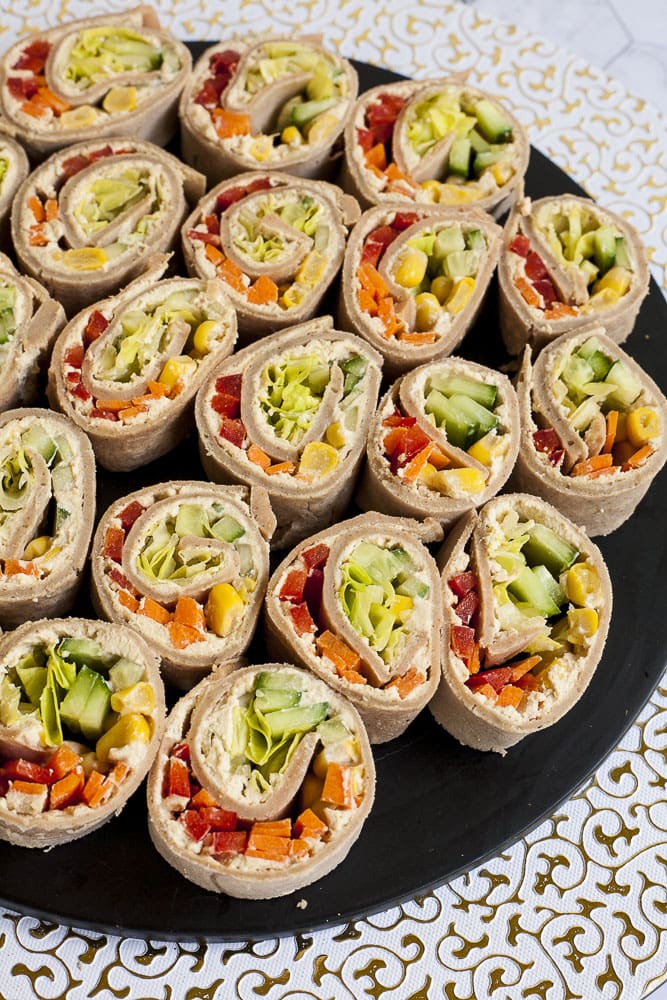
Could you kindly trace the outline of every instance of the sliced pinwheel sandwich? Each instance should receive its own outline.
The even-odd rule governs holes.
[[[518,355],[527,343],[538,350],[559,336],[599,322],[604,325],[608,338],[622,344],[633,328],[642,302],[648,291],[649,275],[646,254],[635,230],[626,220],[588,199],[571,195],[534,200],[522,199],[508,225],[498,266],[501,333],[508,351]]]
[[[509,494],[493,499],[478,513],[467,513],[449,535],[439,556],[445,619],[442,679],[429,707],[438,722],[461,743],[482,750],[505,751],[527,735],[557,722],[578,700],[590,682],[604,648],[611,614],[612,594],[609,575],[600,552],[585,533],[544,500],[525,494]]]
[[[323,317],[271,336],[233,355],[208,378],[197,395],[195,414],[200,440],[200,455],[206,472],[215,482],[233,482],[260,486],[267,490],[278,524],[272,545],[283,548],[341,517],[351,497],[372,413],[376,404],[381,375],[379,354],[353,335],[333,330],[330,317]]]
[[[110,136],[129,135],[164,145],[171,139],[176,127],[176,108],[179,96],[191,69],[191,56],[186,46],[161,29],[154,10],[145,5],[130,10],[74,21],[24,37],[10,48],[0,60],[0,110],[32,157],[41,159],[66,146],[94,138],[98,141]]]
[[[347,60],[323,47],[313,38],[276,37],[252,41],[235,37],[207,49],[195,66],[190,82],[183,92],[179,108],[182,148],[185,160],[206,175],[210,184],[251,169],[280,170],[303,177],[329,177],[338,159],[334,147],[343,130],[358,92],[357,73]]]
[[[432,517],[446,526],[471,508],[481,506],[501,489],[514,468],[520,440],[519,410],[515,392],[507,377],[496,371],[466,360],[452,357],[416,369],[398,380],[381,401],[370,428],[367,446],[367,460],[357,500],[364,509],[417,518]]]
[[[276,330],[308,319],[316,313],[323,296],[338,273],[343,260],[348,227],[359,218],[357,202],[329,183],[301,179],[282,174],[245,174],[219,185],[204,197],[182,228],[183,250],[189,273],[204,278],[218,278],[224,283],[237,311],[240,332],[253,340]]]
[[[200,385],[217,364],[231,353],[236,339],[236,315],[221,283],[213,280],[178,278],[158,280],[168,264],[166,258],[115,296],[79,312],[60,336],[53,352],[49,376],[49,396],[52,404],[78,424],[89,436],[99,463],[110,470],[129,470],[144,465],[167,452],[188,435],[194,426],[194,397]]]
[[[46,286],[54,298],[61,302],[68,315],[114,292],[144,271],[150,257],[172,247],[188,206],[203,194],[205,179],[171,155],[153,144],[126,138],[84,142],[57,153],[36,169],[20,187],[13,205],[11,222],[13,245],[22,268]]]
[[[10,135],[5,132],[0,123],[0,224],[4,230],[4,225],[9,216],[16,191],[26,178],[29,172],[29,164],[27,156],[23,148]],[[1,239],[3,245],[8,242],[3,231]]]
[[[396,376],[420,364],[446,356],[456,349],[477,317],[494,272],[501,244],[501,230],[486,214],[473,209],[465,210],[418,206],[408,209],[398,204],[387,204],[366,212],[352,231],[346,251],[339,297],[340,325],[353,330],[373,345],[385,358],[385,375]]]
[[[251,641],[269,575],[269,541],[275,522],[264,491],[184,481],[148,486],[116,501],[101,518],[92,546],[93,601],[101,617],[128,625],[139,631],[161,656],[164,679],[178,688],[188,689],[214,668],[227,673]]]
[[[157,849],[185,878],[207,889],[241,898],[264,899],[285,895],[317,880],[341,863],[358,837],[374,800],[375,768],[365,729],[357,711],[341,696],[316,677],[285,662],[238,669],[225,678],[215,672],[179,701],[169,716],[164,737],[148,780],[149,832]]]
[[[667,459],[667,401],[658,387],[631,357],[605,335],[603,328],[593,327],[561,337],[544,349],[533,364],[527,347],[517,386],[522,426],[521,443],[514,480],[518,488],[543,497],[592,535],[605,535],[616,529],[632,514]]]
[[[33,279],[20,275],[9,258],[0,253],[0,410],[32,402],[37,392],[39,372],[45,368],[51,348],[66,319],[62,306],[51,298],[43,287]]]
[[[155,756],[164,727],[165,703],[158,658],[135,632],[122,626],[75,618],[32,621],[0,639],[0,838],[25,847],[46,848],[69,842],[91,832],[119,813],[143,780]]]
[[[47,409],[11,409],[0,416],[0,626],[13,627],[37,615],[55,615],[68,611],[74,601],[88,553],[95,509],[96,480],[94,456],[86,435],[64,417]]]
[[[283,561],[270,579],[266,601],[267,643],[272,655],[284,655],[312,671],[353,703],[363,719],[372,743],[385,742],[401,734],[435,693],[439,679],[442,614],[437,567],[422,541],[434,541],[443,537],[439,524],[428,519],[423,523],[373,512],[343,522],[301,542]]]
[[[358,99],[345,129],[345,156],[341,181],[344,189],[355,195],[364,208],[388,201],[423,201],[453,206],[475,205],[497,217],[510,207],[521,188],[529,157],[529,144],[525,131],[515,116],[495,98],[452,77],[442,80],[397,82],[370,89]]]

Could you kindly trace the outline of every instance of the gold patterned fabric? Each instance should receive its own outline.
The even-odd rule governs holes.
[[[0,999],[168,998],[172,1000],[374,998],[385,1000],[580,1000],[637,1000],[667,977],[667,688],[659,688],[617,749],[598,770],[593,781],[530,834],[476,870],[431,893],[374,916],[322,932],[247,944],[151,943],[63,927],[0,909]],[[667,186],[661,119],[649,105],[585,62],[527,34],[455,3],[324,0],[277,4],[256,0],[205,5],[195,0],[174,0],[160,7],[161,20],[181,38],[217,39],[235,30],[319,31],[345,54],[417,77],[469,70],[471,82],[504,97],[527,127],[533,144],[567,171],[597,200],[631,220],[647,243],[654,277],[667,289],[667,243],[663,233]],[[3,10],[1,44],[6,47],[25,31],[92,12],[83,0],[35,1]],[[108,0],[94,10],[123,10],[124,3]]]

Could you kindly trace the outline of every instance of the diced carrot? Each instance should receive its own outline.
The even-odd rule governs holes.
[[[574,307],[558,301],[554,301],[549,309],[544,311],[544,315],[545,319],[552,320],[561,318],[567,316],[574,316],[578,315],[578,310]]]
[[[105,776],[95,769],[89,774],[82,791],[82,798],[90,808],[94,808],[102,803],[105,793]]]
[[[433,444],[428,444],[417,453],[408,463],[404,468],[403,473],[403,480],[409,484],[415,481],[428,462],[433,448]]]
[[[172,399],[176,398],[183,391],[184,387],[184,380],[179,377],[169,391],[169,397]]]
[[[251,831],[248,841],[248,845],[245,853],[248,856],[262,857],[268,860],[281,860],[288,856],[290,848],[290,839],[282,837],[255,835]]]
[[[322,792],[322,801],[343,808],[349,808],[355,803],[352,789],[352,773],[350,765],[343,765],[333,762],[328,765]]]
[[[211,262],[217,266],[218,264],[226,259],[225,255],[217,248],[211,244],[206,243],[205,246],[205,255]]]
[[[386,169],[386,151],[383,143],[377,143],[366,153],[365,160],[366,166],[375,167],[382,171]]]
[[[29,234],[29,245],[34,246],[46,246],[48,243],[48,239],[44,231],[42,222],[30,227]]]
[[[367,679],[356,670],[339,670],[338,672],[341,678],[349,683],[356,684],[367,684]]]
[[[221,108],[215,108],[211,115],[216,132],[218,137],[222,139],[251,134],[251,121],[249,116],[245,114],[232,112]]]
[[[58,217],[58,208],[59,208],[57,200],[53,199],[47,199],[45,203],[45,213],[46,221],[55,221]]]
[[[178,598],[174,614],[174,622],[196,629],[206,629],[206,622],[204,612],[202,607],[193,597],[183,596]]]
[[[280,820],[268,821],[258,821],[254,822],[251,828],[250,835],[251,839],[255,835],[282,837],[291,837],[291,821],[288,817]]]
[[[481,685],[475,689],[475,694],[481,694],[495,702],[497,698],[496,692],[492,685],[486,683]]]
[[[249,460],[258,465],[265,471],[271,466],[271,459],[264,451],[254,444],[251,444],[246,453]]]
[[[515,284],[522,297],[527,304],[532,307],[539,308],[541,303],[540,296],[534,288],[532,284],[528,282],[523,276],[517,276],[515,279]]]
[[[393,336],[398,332],[404,330],[404,325],[396,317],[394,301],[389,295],[378,299],[378,316],[382,322],[384,327],[384,335],[387,339]]]
[[[252,304],[263,305],[276,303],[278,300],[278,286],[271,278],[266,275],[261,275],[249,288],[247,294],[247,301]]]
[[[412,332],[404,331],[399,334],[399,341],[415,346],[431,344],[435,343],[437,336],[436,332],[432,331],[424,332]]]
[[[107,781],[118,787],[125,779],[129,773],[130,769],[126,763],[122,761],[118,761],[114,766],[113,770],[107,777]]]
[[[434,444],[429,459],[429,463],[434,466],[437,470],[441,470],[451,464],[450,459]]]
[[[502,707],[506,706],[510,706],[517,708],[521,702],[524,696],[524,692],[510,683],[502,688],[497,697],[497,705]]]
[[[299,858],[309,856],[311,852],[311,847],[306,840],[298,838],[290,840],[289,845],[289,856]]]
[[[125,422],[130,420],[142,413],[146,412],[147,408],[144,404],[140,405],[134,405],[127,407],[119,412],[119,416],[121,421]]]
[[[137,612],[139,605],[139,601],[130,593],[124,590],[120,590],[118,593],[118,597],[119,603],[133,613]]]
[[[77,801],[84,786],[84,777],[82,771],[74,771],[64,777],[52,785],[49,792],[49,809],[61,809],[73,804]]]
[[[295,470],[295,465],[290,461],[284,461],[286,462],[277,463],[269,466],[264,470],[268,476],[282,473],[287,473],[292,474]]]
[[[191,801],[192,806],[196,808],[214,808],[218,807],[217,801],[205,788],[201,788],[193,797]]]
[[[49,787],[46,784],[19,779],[12,780],[12,787],[15,791],[25,795],[43,795],[44,791]]]
[[[357,269],[356,275],[363,288],[372,294],[375,298],[380,299],[389,296],[389,290],[384,280],[374,266],[368,262],[362,262]]]
[[[49,758],[48,765],[57,780],[60,779],[78,767],[82,765],[82,759],[80,755],[65,743],[61,743],[52,756]]]
[[[183,649],[195,642],[201,641],[205,638],[198,629],[180,623],[172,620],[167,622],[167,626],[172,644],[177,649]]]
[[[163,383],[153,381],[149,380],[147,384],[149,391],[155,398],[160,398],[169,394],[169,387]]]
[[[385,170],[385,175],[389,181],[395,181],[399,180],[407,182],[412,187],[416,187],[415,182],[407,175],[399,169],[393,161],[392,161]]]
[[[165,625],[172,620],[172,616],[170,612],[151,598],[147,596],[143,598],[139,608],[138,613],[158,622],[159,623]]]
[[[239,266],[229,259],[223,256],[223,259],[217,263],[217,272],[220,277],[235,290],[242,293],[246,293],[247,289],[243,279],[243,272]]]
[[[356,670],[360,664],[361,660],[358,654],[352,650],[349,646],[327,629],[321,635],[316,638],[316,646],[319,653],[332,661],[336,667],[340,666],[343,670]]]
[[[307,808],[298,816],[294,824],[293,833],[296,838],[304,836],[316,839],[321,839],[328,831],[328,826],[314,813],[312,809]]]
[[[611,410],[607,413],[606,420],[606,436],[603,451],[605,453],[610,453],[612,450],[616,436],[618,425],[618,419],[619,413],[615,410]]]
[[[511,665],[511,679],[513,682],[518,680],[541,662],[541,657],[538,655],[533,655]]]
[[[473,646],[473,650],[468,659],[467,664],[467,668],[471,676],[478,673],[481,667],[480,654],[480,647],[478,642],[475,642]]]
[[[57,116],[70,109],[71,105],[66,101],[62,99],[47,87],[40,87],[37,92],[31,99],[31,103],[37,106],[41,106],[51,109]]]
[[[41,119],[48,116],[48,108],[41,106],[30,101],[26,101],[21,106],[21,111],[35,118]]]
[[[23,562],[13,559],[6,559],[4,563],[4,571],[7,576],[20,574],[37,577],[41,576],[39,568],[34,562]]]
[[[357,299],[360,310],[372,316],[377,315],[377,303],[375,297],[365,288],[361,287],[358,291]]]
[[[28,204],[37,223],[41,223],[45,221],[46,215],[43,203],[37,196],[34,195],[29,198]]]
[[[631,457],[635,452],[635,446],[633,446],[629,440],[616,440],[613,446],[612,454],[615,464],[623,466]]]
[[[597,469],[589,473],[587,476],[588,479],[595,479],[615,474],[619,469],[619,465],[612,465],[610,466]]]
[[[605,469],[611,467],[613,460],[611,454],[607,453],[594,456],[590,458],[575,464],[571,472],[571,476],[575,477],[577,476],[588,475],[600,469]]]
[[[425,681],[426,677],[413,666],[408,669],[404,674],[393,679],[387,683],[386,688],[396,688],[401,699],[405,698],[409,693]]]
[[[634,453],[622,466],[622,471],[627,471],[638,468],[647,460],[654,450],[650,444],[646,444],[636,451]]]
[[[140,408],[142,412],[146,411],[147,407],[155,398],[152,393],[149,392],[145,394],[131,399],[132,406]]]
[[[126,400],[108,398],[110,399],[96,399],[96,407],[101,410],[108,410],[113,412],[117,412],[127,408],[131,404]]]

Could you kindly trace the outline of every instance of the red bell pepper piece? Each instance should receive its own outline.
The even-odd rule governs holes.
[[[240,399],[241,396],[243,376],[241,372],[234,374],[217,377],[215,385],[216,392],[222,394],[231,396]]]
[[[303,597],[314,620],[319,622],[323,588],[323,571],[318,568],[313,568],[309,572],[304,589]]]
[[[190,837],[195,841],[203,840],[210,830],[210,825],[202,817],[200,811],[193,809],[186,809],[179,815],[179,820],[185,827]]]
[[[223,418],[220,428],[219,433],[221,437],[237,447],[241,448],[245,437],[245,429],[244,425],[240,419],[233,419]]]
[[[243,830],[236,830],[234,831],[216,831],[211,833],[205,843],[207,852],[214,855],[241,853],[245,851],[248,835],[247,831]]]
[[[122,510],[118,516],[123,530],[127,533],[141,514],[144,512],[144,508],[141,503],[135,500],[130,503],[127,507]]]
[[[357,142],[365,153],[370,151],[370,150],[375,144],[375,139],[373,134],[370,130],[357,128],[356,132]]]
[[[64,356],[64,363],[77,369],[81,369],[84,357],[84,349],[83,344],[76,344],[66,350]]]
[[[182,761],[189,765],[190,763],[190,746],[186,741],[182,741],[173,746],[170,752],[170,756]]]
[[[526,257],[525,272],[527,277],[534,282],[544,278],[548,278],[548,271],[541,257],[537,253],[530,251]]]
[[[171,755],[167,764],[165,790],[165,797],[175,797],[189,800],[191,793],[189,773],[188,767],[184,761]]]
[[[552,283],[547,277],[533,282],[533,286],[537,292],[541,295],[544,301],[544,308],[548,309],[554,301],[558,301],[558,296]]]
[[[187,237],[191,240],[198,241],[218,247],[220,246],[220,235],[209,231],[204,232],[193,228],[187,232]]]
[[[2,769],[5,777],[12,780],[23,780],[37,783],[51,785],[55,779],[51,770],[34,762],[21,758],[10,760],[5,763]]]
[[[391,224],[392,228],[400,232],[408,228],[416,222],[418,217],[415,213],[397,212]]]
[[[304,588],[308,572],[304,569],[293,569],[288,574],[279,594],[279,599],[298,603],[302,601]]]
[[[328,546],[322,543],[318,543],[317,545],[301,553],[301,557],[303,561],[310,570],[316,568],[320,569],[324,567],[327,561],[329,554],[329,550]]]
[[[213,831],[219,830],[232,831],[237,829],[237,813],[217,807],[204,807],[199,810],[200,815]]]
[[[527,258],[530,251],[530,242],[524,235],[518,234],[509,246],[509,250],[525,258]]]
[[[222,393],[217,393],[212,397],[211,404],[214,411],[223,416],[230,419],[235,419],[239,417],[240,413],[240,398],[235,396]]]
[[[460,599],[454,610],[461,621],[463,625],[469,625],[473,617],[479,606],[479,596],[477,590],[469,590],[464,597]]]
[[[289,606],[289,613],[294,625],[295,630],[299,636],[310,633],[316,632],[316,627],[307,605],[304,601],[303,603]]]
[[[450,631],[450,646],[454,654],[463,660],[467,662],[473,653],[475,644],[475,630],[467,626],[461,626],[453,625]]]
[[[469,591],[478,588],[478,582],[477,575],[471,571],[466,571],[448,580],[448,585],[455,595],[460,598],[464,597]]]
[[[110,526],[106,531],[103,552],[103,556],[110,559],[115,562],[122,563],[122,553],[125,536],[123,530],[114,526]]]
[[[62,162],[61,168],[66,178],[70,178],[91,164],[88,156],[81,154],[77,154]]]
[[[90,394],[81,382],[77,383],[77,384],[70,387],[70,391],[73,396],[80,399],[85,402],[89,401],[92,398]]]
[[[497,693],[501,691],[504,686],[511,681],[512,669],[509,667],[500,667],[487,670],[483,670],[476,674],[470,676],[465,682],[468,687],[473,690],[487,683],[491,685]]]
[[[85,329],[84,338],[86,348],[105,331],[109,324],[109,322],[103,314],[99,310],[94,310],[91,314]]]

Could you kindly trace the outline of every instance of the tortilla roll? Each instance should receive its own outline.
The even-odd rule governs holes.
[[[139,631],[161,656],[164,680],[185,691],[213,669],[228,673],[251,641],[269,575],[269,539],[275,523],[265,492],[258,488],[223,487],[201,482],[176,481],[143,488],[114,502],[101,518],[92,544],[92,595],[97,612],[107,620],[124,623]]]
[[[350,62],[321,46],[316,38],[279,37],[251,40],[234,37],[208,49],[196,63],[189,84],[184,88],[179,107],[182,152],[184,160],[205,174],[210,185],[248,170],[277,170],[307,178],[331,176],[340,154],[333,149],[342,133],[358,92],[358,77]]]
[[[144,271],[151,255],[171,249],[189,204],[194,202],[203,194],[204,178],[155,145],[126,138],[84,142],[55,154],[34,171],[20,187],[13,205],[11,223],[13,241],[21,267],[42,283],[70,314],[113,293]]]
[[[2,236],[3,245],[9,242],[4,231],[6,222],[9,216],[16,191],[28,175],[30,167],[27,156],[22,146],[3,130],[4,122],[0,127],[0,225],[3,231]]]
[[[342,862],[357,839],[374,800],[375,766],[364,726],[356,710],[322,681],[286,662],[238,669],[226,678],[214,673],[178,702],[168,717],[165,735],[149,776],[147,791],[150,835],[157,850],[181,875],[205,889],[244,899],[268,899],[288,894],[318,880]],[[259,711],[266,724],[260,733]]]
[[[9,258],[0,253],[0,411],[31,402],[37,394],[38,374],[44,369],[54,341],[67,320],[60,304],[53,300],[39,283],[30,278],[20,275]]]
[[[206,473],[213,481],[260,486],[267,491],[278,525],[271,544],[284,548],[342,517],[352,494],[381,380],[380,355],[354,335],[333,330],[331,317],[322,317],[267,338],[231,356],[207,379],[196,398],[195,415],[200,441],[200,456]]]
[[[169,262],[166,256],[117,295],[79,312],[62,333],[53,352],[49,376],[49,397],[52,405],[62,411],[89,435],[98,462],[109,470],[129,470],[142,466],[170,451],[194,429],[194,397],[199,387],[216,365],[231,353],[236,339],[236,315],[220,281],[180,278],[158,280]]]
[[[338,273],[343,260],[348,227],[360,217],[357,202],[331,184],[291,177],[285,174],[247,173],[222,183],[206,194],[182,228],[183,251],[189,274],[223,281],[237,311],[240,334],[254,340],[286,326],[307,320],[315,314],[325,293]]]
[[[164,145],[175,133],[178,97],[191,69],[192,59],[186,46],[161,29],[154,10],[146,5],[129,10],[74,21],[24,37],[7,51],[0,61],[0,109],[31,157],[37,161],[68,145],[93,139],[97,142],[112,136],[127,135]]]
[[[371,424],[366,451],[367,459],[357,501],[363,509],[420,519],[430,516],[444,525],[450,524],[468,510],[483,505],[502,488],[514,468],[520,442],[520,424],[517,398],[509,379],[496,371],[460,358],[451,357],[416,369],[397,381],[382,399]]]
[[[0,838],[22,847],[47,848],[82,838],[119,813],[147,773],[159,746],[165,719],[165,700],[158,659],[136,632],[121,626],[77,618],[30,621],[0,640]]]
[[[592,535],[606,535],[625,523],[642,499],[667,458],[667,401],[657,385],[630,356],[606,336],[603,328],[591,327],[562,337],[544,349],[533,364],[530,348],[526,348],[517,386],[522,426],[521,445],[514,475],[517,488],[543,497]]]
[[[345,129],[345,153],[341,179],[342,187],[356,197],[364,208],[389,202],[426,202],[452,206],[476,206],[498,218],[510,207],[521,189],[528,162],[530,148],[525,129],[505,105],[487,93],[468,86],[455,76],[441,80],[405,81],[379,86],[364,93],[357,101]]]
[[[369,341],[385,358],[385,375],[395,377],[420,364],[443,358],[456,349],[477,317],[493,275],[501,245],[501,230],[486,214],[475,209],[462,210],[437,206],[414,206],[407,210],[399,203],[380,206],[365,213],[352,231],[345,254],[338,308],[341,325]]]
[[[88,553],[95,509],[96,481],[94,455],[86,435],[64,417],[45,409],[26,408],[7,411],[0,415],[0,509],[3,515],[0,530],[0,624],[4,627],[14,627],[37,615],[54,616],[69,610],[75,599]]]
[[[303,541],[283,560],[270,579],[265,602],[267,645],[272,656],[281,655],[308,668],[351,701],[363,718],[371,743],[383,743],[400,735],[435,693],[439,680],[442,615],[437,568],[423,542],[442,539],[442,528],[430,518],[422,523],[372,512],[344,521]]]
[[[582,696],[601,658],[609,626],[612,604],[611,583],[602,555],[586,534],[545,501],[527,494],[508,494],[493,499],[479,512],[468,512],[450,534],[439,555],[445,621],[441,683],[429,707],[437,721],[460,742],[473,748],[503,753],[527,735],[556,723]]]
[[[537,200],[521,199],[508,223],[498,267],[500,320],[501,331],[507,350],[512,354],[520,354],[527,343],[537,351],[558,337],[598,322],[604,325],[608,338],[621,344],[633,329],[642,302],[648,291],[649,275],[646,254],[636,230],[626,220],[586,198],[568,195]]]

